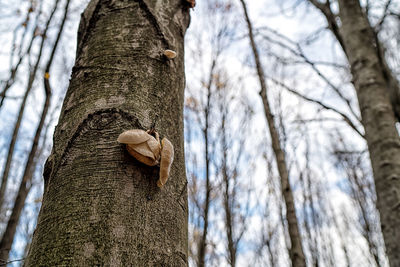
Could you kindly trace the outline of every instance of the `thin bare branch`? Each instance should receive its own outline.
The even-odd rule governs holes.
[[[315,62],[311,61],[305,54],[300,44],[281,34],[274,30],[267,27],[263,27],[270,32],[274,34],[288,42],[297,48],[295,49],[289,46],[284,43],[274,39],[268,36],[269,35],[262,34],[263,38],[268,40],[270,42],[278,45],[286,49],[293,54],[303,59],[304,63],[308,64],[317,75],[337,94],[346,104],[352,114],[356,118],[360,121],[361,120],[358,115],[355,111],[351,103],[351,100],[342,94],[340,88],[333,84],[317,67]]]
[[[365,138],[364,134],[361,133],[352,121],[347,115],[333,107],[326,104],[320,101],[306,96],[291,88],[285,84],[273,78],[274,77],[267,76],[268,80],[269,79],[276,84],[280,86],[288,91],[305,100],[316,104],[325,109],[328,110],[332,111],[341,116],[346,123],[357,133],[360,137]]]
[[[388,0],[385,5],[384,8],[382,16],[378,22],[374,27],[374,28],[377,33],[382,29],[382,25],[383,25],[386,19],[390,14],[390,7],[392,3],[392,0]]]

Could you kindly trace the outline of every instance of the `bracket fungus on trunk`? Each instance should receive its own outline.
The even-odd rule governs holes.
[[[150,130],[146,131],[139,129],[131,129],[133,130],[128,130],[120,134],[117,140],[119,143],[126,144],[126,148],[130,155],[139,161],[149,166],[154,166],[160,163],[160,172],[159,179],[157,182],[157,186],[161,188],[166,182],[168,180],[169,174],[174,157],[174,149],[172,143],[166,138],[162,139],[161,144],[159,138],[159,134],[155,131]]]

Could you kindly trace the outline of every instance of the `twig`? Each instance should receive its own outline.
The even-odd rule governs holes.
[[[333,111],[334,112],[341,116],[348,125],[357,133],[363,138],[365,138],[365,137],[357,128],[349,117],[345,114],[333,107],[329,106],[318,100],[314,99],[308,97],[303,95],[289,87],[285,84],[271,77],[266,77],[268,78],[276,84],[284,88],[290,92],[309,102],[313,102],[313,103],[317,104],[327,110]]]
[[[1,261],[0,266],[6,266],[11,263],[16,262],[24,261],[26,259],[24,258],[20,258],[22,259],[18,259],[9,261],[5,261],[1,259],[0,260]]]

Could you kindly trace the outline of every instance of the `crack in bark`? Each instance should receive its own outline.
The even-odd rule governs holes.
[[[111,115],[113,118],[116,115],[120,115],[124,119],[134,124],[139,128],[143,128],[136,116],[130,113],[120,109],[116,108],[108,108],[106,109],[101,109],[87,114],[86,118],[81,121],[74,131],[63,151],[59,156],[59,159],[57,165],[55,165],[54,158],[49,157],[46,162],[44,171],[45,187],[45,191],[51,179],[57,172],[62,164],[67,160],[67,156],[76,139],[81,136],[88,127],[90,128],[91,123],[96,120],[100,117],[101,119],[105,115]],[[55,152],[56,156],[59,153]]]
[[[182,189],[178,198],[178,200],[180,200],[184,193],[187,189],[187,187],[188,181],[186,181]]]
[[[186,208],[185,208],[184,204],[182,204],[179,200],[178,203],[184,212],[186,212]]]
[[[81,22],[79,26],[78,35],[77,55],[82,55],[82,51],[84,46],[83,44],[87,41],[90,34],[94,28],[95,25],[98,20],[99,16],[98,15],[101,5],[99,0],[94,0],[96,1],[91,1],[85,11],[82,13],[81,18]]]
[[[184,264],[186,265],[188,264],[186,255],[183,253],[179,251],[178,251],[174,253],[178,254],[178,257],[183,260]]]
[[[181,202],[182,197],[186,194],[183,193],[187,192],[187,186],[188,182],[187,179],[177,199],[176,200],[184,212],[186,212],[187,208],[185,207],[184,203]]]
[[[155,28],[157,33],[160,37],[162,41],[165,46],[165,48],[173,48],[166,37],[155,14],[153,14],[147,3],[143,0],[136,0],[134,1],[138,2],[139,6],[146,14],[146,18],[150,21],[151,25],[154,25]]]
[[[79,71],[91,70],[96,71],[100,70],[113,71],[130,72],[131,72],[131,70],[122,68],[114,67],[109,67],[98,65],[94,65],[90,66],[74,66],[72,70],[72,74],[73,72],[74,74]]]

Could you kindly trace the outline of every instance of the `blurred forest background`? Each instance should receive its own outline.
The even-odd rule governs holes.
[[[185,148],[189,198],[189,266],[289,266],[304,256],[307,266],[389,266],[384,244],[370,159],[349,64],[335,28],[341,25],[336,1],[278,0],[247,1],[231,0],[202,0],[191,10],[191,24],[186,36]],[[76,47],[76,36],[80,15],[88,1],[77,0],[0,0],[0,212],[0,265],[20,266],[28,250],[40,207],[43,188],[42,168],[52,147],[52,137],[74,62]],[[380,51],[395,79],[400,77],[400,0],[367,0],[361,1],[362,9],[381,47]]]

